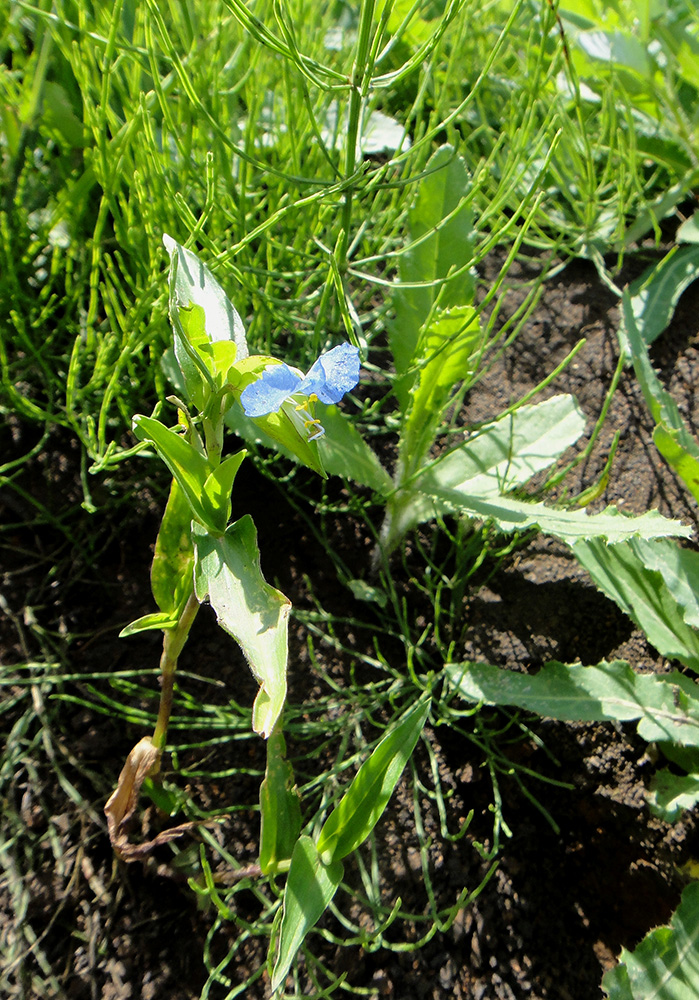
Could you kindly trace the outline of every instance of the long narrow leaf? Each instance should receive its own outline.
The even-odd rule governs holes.
[[[648,741],[664,740],[694,746],[699,745],[699,687],[689,678],[676,672],[665,675],[638,675],[624,661],[603,662],[595,666],[565,665],[554,661],[547,664],[535,675],[522,674],[488,664],[448,664],[445,668],[454,692],[466,700],[496,705],[514,706],[548,717],[565,721],[638,720],[638,733]]]
[[[429,701],[417,705],[396,728],[382,739],[369,758],[361,767],[349,788],[322,827],[318,840],[318,852],[326,863],[340,860],[358,847],[368,836],[383,812],[421,733],[429,708]]]
[[[315,925],[333,897],[341,880],[344,870],[341,860],[327,865],[322,862],[315,844],[310,837],[302,836],[297,842],[293,852],[286,888],[277,957],[274,966],[271,985],[273,993],[281,986],[308,931]]]

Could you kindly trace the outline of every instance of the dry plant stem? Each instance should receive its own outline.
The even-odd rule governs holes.
[[[173,701],[174,680],[178,659],[200,606],[193,591],[186,604],[181,617],[176,627],[164,631],[163,650],[160,663],[161,675],[161,691],[158,715],[152,741],[158,752],[158,758],[150,773],[152,776],[158,773],[160,766],[160,759],[164,750]]]

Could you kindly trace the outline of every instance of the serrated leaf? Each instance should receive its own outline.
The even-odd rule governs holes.
[[[464,506],[465,497],[498,498],[505,491],[528,481],[533,475],[552,464],[568,447],[575,443],[584,429],[585,419],[574,397],[560,394],[540,403],[521,406],[513,413],[482,427],[467,441],[430,462],[392,501],[391,536],[383,541],[388,552],[410,530],[420,522],[432,519],[439,513],[463,512],[478,516]]]
[[[417,369],[417,376],[410,392],[410,400],[401,431],[401,452],[404,460],[409,457],[412,465],[416,467],[431,447],[442,419],[444,410],[456,385],[468,376],[471,369],[470,362],[482,340],[478,316],[473,306],[455,306],[449,309],[438,309],[433,312],[421,332],[413,361]]]
[[[326,866],[321,860],[316,847],[310,837],[303,836],[298,839],[293,852],[284,897],[283,911],[277,955],[273,971],[271,987],[273,993],[282,985],[308,931],[315,925],[333,897],[341,881],[344,869],[340,860]]]
[[[660,927],[649,933],[633,952],[622,949],[619,965],[605,974],[601,985],[610,1000],[696,1000],[699,992],[699,882],[693,882],[685,888],[678,908],[672,916],[669,926]]]
[[[674,577],[674,586],[679,587],[682,582],[676,577],[678,562],[670,559],[669,544],[654,551],[655,546],[663,543],[630,540],[609,546],[599,540],[581,541],[573,545],[573,553],[601,591],[613,600],[643,631],[652,645],[665,657],[679,660],[695,671],[699,671],[699,634],[684,622],[684,609],[665,582],[664,576]],[[662,553],[666,555],[668,562],[664,563]]]
[[[540,503],[517,500],[511,497],[481,497],[467,494],[456,488],[440,488],[433,486],[428,493],[429,497],[445,508],[485,520],[492,520],[502,532],[522,531],[533,527],[571,544],[581,540],[601,537],[613,542],[637,536],[647,538],[674,536],[690,537],[693,531],[679,522],[662,516],[654,510],[637,517],[626,516],[612,506],[597,514],[589,514],[584,510],[557,510]]]
[[[697,464],[699,460],[699,445],[686,426],[672,397],[663,389],[651,364],[647,347],[635,318],[629,292],[625,290],[622,300],[622,325],[619,332],[619,339],[622,350],[631,352],[634,369],[649,410],[657,426],[654,436],[661,454],[683,480],[695,499],[699,502],[699,483],[697,479]]]
[[[664,740],[694,746],[699,745],[699,689],[691,679],[677,672],[661,675],[636,674],[626,662],[618,661],[591,666],[567,665],[554,661],[547,664],[535,675],[517,673],[488,664],[446,664],[445,669],[454,691],[467,701],[514,706],[548,717],[565,721],[638,721],[638,732],[646,741]]]
[[[239,643],[251,670],[260,687],[253,709],[253,730],[265,738],[269,737],[280,717],[286,696],[286,674],[288,655],[288,618],[292,605],[284,595],[266,582],[261,572],[256,528],[249,514],[229,526],[223,535],[211,534],[195,522],[192,526],[195,555],[195,591],[199,601],[209,600],[216,613],[219,624]]]
[[[411,367],[418,343],[420,331],[437,299],[441,308],[473,304],[475,286],[472,274],[461,269],[473,256],[473,211],[465,201],[472,183],[464,161],[450,145],[444,145],[433,154],[425,169],[425,176],[417,187],[416,199],[408,214],[410,246],[399,258],[399,283],[419,285],[412,288],[397,286],[393,294],[396,316],[389,329],[389,341],[398,373],[403,374]],[[399,385],[399,396],[405,409],[410,380]],[[448,280],[450,272],[460,271],[458,277]]]
[[[287,861],[291,856],[301,828],[301,812],[300,795],[295,785],[293,770],[285,757],[286,749],[284,738],[278,729],[270,735],[267,745],[267,762],[265,776],[260,788],[261,825],[259,858],[262,873],[275,875],[278,871],[280,863]]]
[[[385,736],[360,768],[349,788],[324,824],[318,838],[318,851],[322,859],[327,863],[340,860],[357,848],[369,835],[383,812],[422,731],[429,708],[429,701],[424,701],[413,708],[396,728]]]

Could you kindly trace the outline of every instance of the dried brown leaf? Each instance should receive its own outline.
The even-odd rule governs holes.
[[[128,838],[128,828],[136,810],[140,792],[143,782],[157,763],[160,755],[150,737],[143,737],[130,752],[119,776],[117,787],[106,803],[104,810],[107,820],[110,841],[117,856],[127,862],[131,862],[144,859],[157,847],[195,829],[203,824],[195,822],[189,822],[164,830],[151,840],[138,844],[132,844]]]

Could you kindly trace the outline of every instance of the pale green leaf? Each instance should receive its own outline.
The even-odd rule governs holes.
[[[696,607],[696,598],[688,593],[691,581],[678,575],[683,567],[697,566],[697,553],[687,554],[694,557],[683,562],[672,554],[672,543],[649,542],[633,539],[610,546],[599,540],[581,541],[572,546],[575,556],[601,590],[610,598],[641,628],[651,644],[665,657],[678,660],[694,670],[699,672],[699,635],[685,621],[684,610],[665,581],[666,574],[675,589]]]
[[[544,716],[564,721],[638,721],[638,733],[647,741],[665,740],[695,746],[699,745],[699,689],[693,680],[677,672],[662,675],[636,674],[627,663],[618,661],[586,667],[579,665],[568,666],[554,661],[546,664],[536,675],[520,673],[487,664],[463,663],[446,664],[445,668],[454,692],[467,701],[518,707]]]
[[[454,490],[483,497],[496,496],[525,483],[537,473],[547,468],[578,440],[585,428],[585,418],[573,396],[557,395],[543,402],[521,406],[513,413],[479,429],[470,439],[431,463],[415,482],[416,489],[431,495],[440,490]]]
[[[298,839],[293,852],[284,897],[283,911],[277,955],[273,971],[271,987],[273,993],[282,985],[308,931],[315,925],[333,897],[340,883],[344,870],[341,860],[326,866],[321,860],[315,845],[309,837],[303,836]]]
[[[195,555],[195,591],[199,601],[209,600],[216,613],[219,623],[238,643],[260,688],[253,710],[253,729],[267,739],[280,717],[286,696],[286,674],[288,655],[288,621],[291,605],[286,597],[266,582],[261,572],[256,530],[252,518],[246,515],[228,527],[224,535],[210,534],[194,522],[192,526]]]
[[[476,516],[473,511],[463,507],[464,496],[495,498],[512,487],[525,483],[535,474],[551,465],[565,450],[577,441],[584,429],[585,419],[574,398],[567,395],[558,395],[540,403],[521,406],[513,413],[481,428],[465,442],[426,465],[423,471],[398,493],[392,501],[391,536],[385,542],[389,551],[396,542],[419,523],[430,520],[440,513],[464,512]]]
[[[601,985],[610,1000],[695,1000],[699,995],[699,882],[693,882],[684,889],[679,907],[672,916],[669,926],[657,928],[649,933],[633,952],[622,949],[619,965],[605,974]]]
[[[425,700],[410,711],[399,725],[384,737],[358,771],[349,788],[323,825],[318,838],[318,852],[326,863],[340,860],[358,847],[369,835],[383,812],[422,731],[429,708],[429,702]]]
[[[625,516],[612,506],[597,514],[589,514],[584,510],[562,510],[510,497],[468,495],[457,488],[442,488],[432,486],[429,496],[444,508],[463,513],[482,520],[492,520],[502,532],[522,531],[535,527],[544,532],[572,544],[580,540],[601,537],[613,542],[637,536],[647,538],[674,536],[690,537],[693,530],[677,521],[666,518],[654,510],[637,517]]]
[[[171,612],[155,612],[141,617],[122,629],[119,634],[119,638],[124,638],[144,631],[153,630],[161,630],[176,627],[179,617],[176,610]]]
[[[699,773],[677,775],[668,769],[662,769],[653,775],[646,797],[651,812],[668,823],[674,823],[680,816],[683,811],[692,810],[699,801]]]

